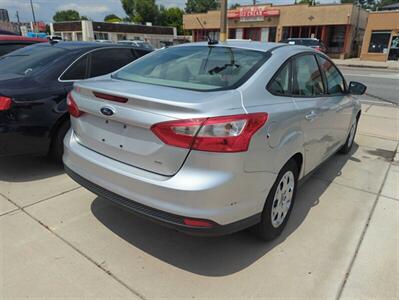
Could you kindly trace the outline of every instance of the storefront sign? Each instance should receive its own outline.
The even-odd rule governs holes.
[[[247,7],[240,7],[234,10],[229,10],[228,13],[228,18],[233,19],[239,18],[240,19],[244,21],[246,20],[249,21],[263,21],[265,16],[266,17],[273,16],[279,16],[281,12],[277,9],[270,8],[270,6],[249,6]]]

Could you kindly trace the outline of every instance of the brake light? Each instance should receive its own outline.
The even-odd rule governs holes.
[[[126,103],[128,100],[127,98],[118,96],[111,95],[97,92],[93,92],[93,93],[95,97],[111,101],[122,103]]]
[[[243,114],[237,115],[185,120],[171,121],[155,124],[150,129],[166,144],[178,147],[196,150],[214,152],[243,152],[248,150],[249,144],[252,137],[266,122],[268,118],[268,113],[253,113],[249,114]]]
[[[67,96],[67,102],[68,110],[71,116],[76,117],[74,118],[79,118],[83,113],[84,112],[80,111],[76,103],[71,94],[71,92],[69,92]]]
[[[12,99],[8,97],[2,96],[0,96],[0,111],[5,111],[11,108],[12,103]]]
[[[318,51],[322,51],[321,47],[319,46],[315,46],[314,49]]]

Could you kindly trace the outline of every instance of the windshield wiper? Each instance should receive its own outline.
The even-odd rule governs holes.
[[[228,48],[230,52],[230,63],[226,64],[222,66],[217,66],[208,71],[208,73],[212,75],[215,73],[219,73],[226,69],[228,67],[234,67],[238,68],[241,66],[235,63],[235,61],[234,54],[231,48]]]

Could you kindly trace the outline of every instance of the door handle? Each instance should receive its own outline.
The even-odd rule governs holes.
[[[316,112],[312,110],[311,112],[305,115],[306,120],[310,121],[314,120],[317,116],[317,113]]]

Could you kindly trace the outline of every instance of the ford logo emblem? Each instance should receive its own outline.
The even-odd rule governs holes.
[[[111,108],[107,107],[104,107],[100,109],[100,111],[103,115],[107,116],[111,116],[115,113],[114,112]]]

